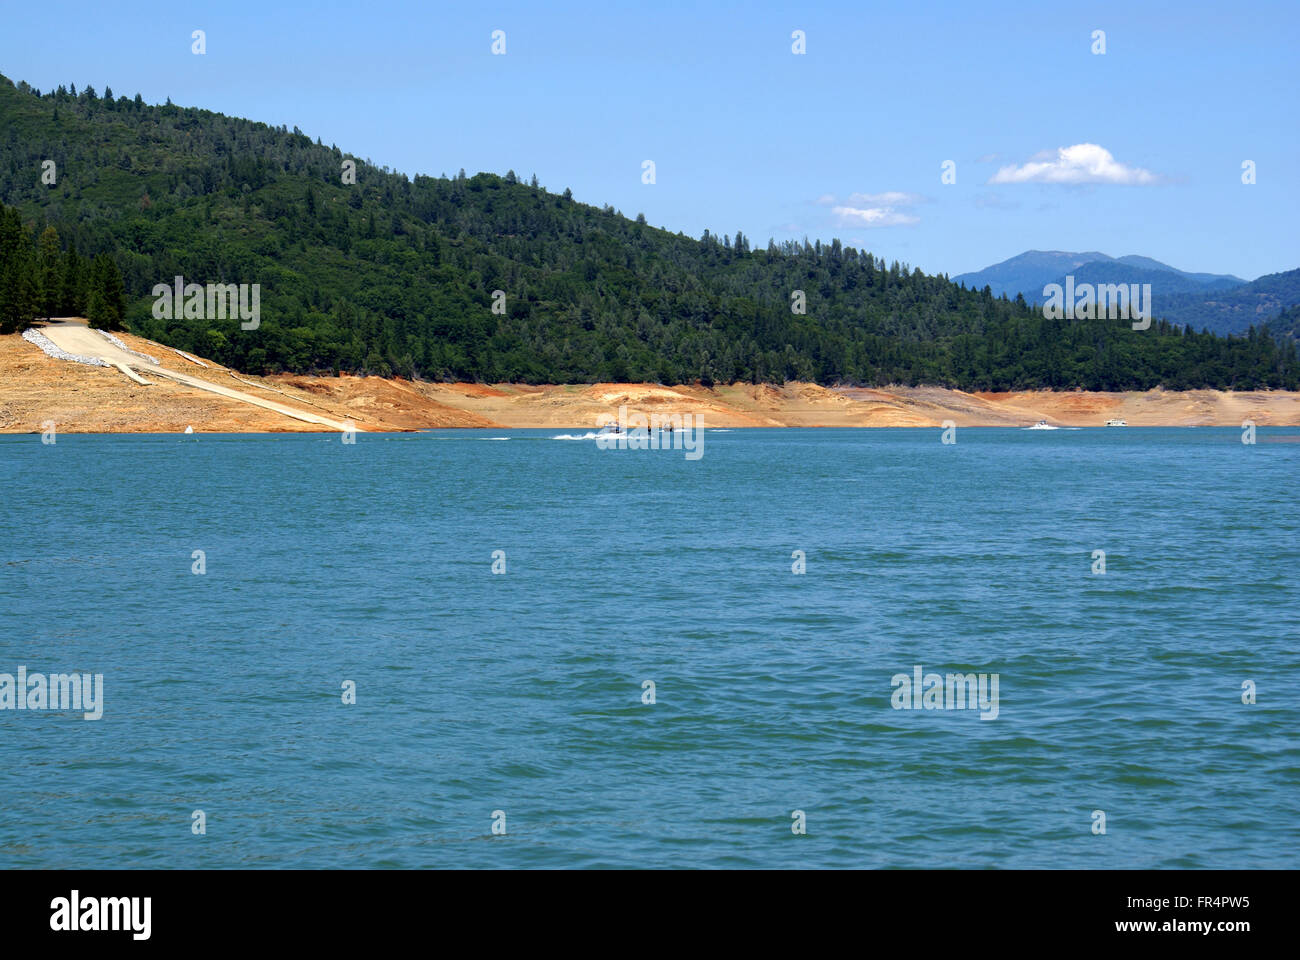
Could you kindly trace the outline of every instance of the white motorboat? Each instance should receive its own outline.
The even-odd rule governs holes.
[[[1045,420],[1040,420],[1036,424],[1024,429],[1035,430],[1055,430],[1060,428],[1050,424]]]
[[[1106,425],[1108,427],[1126,427],[1127,425],[1125,420],[1121,418],[1115,418],[1107,420]]]

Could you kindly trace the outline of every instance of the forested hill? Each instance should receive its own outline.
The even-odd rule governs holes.
[[[1300,305],[1287,308],[1268,322],[1267,327],[1272,334],[1282,339],[1289,339],[1293,341],[1300,341]]]
[[[1240,333],[1266,322],[1275,330],[1288,322],[1280,315],[1289,309],[1294,318],[1294,308],[1300,304],[1300,268],[1263,276],[1249,283],[1227,289],[1213,291],[1174,293],[1156,302],[1164,307],[1166,316],[1173,322],[1223,333]]]
[[[1047,320],[1025,305],[876,259],[839,243],[753,246],[742,234],[688,238],[545,189],[512,174],[408,178],[357,160],[354,185],[340,177],[350,156],[294,130],[72,86],[43,94],[0,78],[0,201],[20,209],[24,237],[0,242],[0,267],[11,280],[39,270],[38,237],[52,225],[65,258],[74,247],[83,263],[110,256],[126,281],[126,325],[137,333],[251,372],[341,370],[440,379],[524,382],[806,380],[863,384],[926,383],[974,389],[1300,386],[1294,343],[1281,348],[1265,334],[1229,339],[1181,332],[1159,322],[1135,332],[1127,321]],[[261,327],[243,331],[238,320],[154,319],[150,291],[178,275],[193,283],[261,284]],[[31,292],[6,299],[18,325],[39,310],[39,281]],[[806,315],[791,310],[795,290],[806,295]],[[492,312],[494,290],[505,291],[504,315]],[[49,160],[54,161],[55,183],[41,182]]]

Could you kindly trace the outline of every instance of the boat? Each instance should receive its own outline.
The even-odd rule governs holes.
[[[1108,427],[1126,427],[1127,425],[1126,421],[1121,418],[1108,419],[1105,425]]]
[[[1025,429],[1034,430],[1055,430],[1060,428],[1050,424],[1045,420],[1040,420],[1035,424]]]

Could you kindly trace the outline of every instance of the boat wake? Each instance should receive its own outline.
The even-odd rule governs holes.
[[[587,440],[605,438],[611,440],[630,437],[634,435],[639,436],[644,435],[648,436],[648,432],[644,430],[627,432],[620,432],[616,430],[604,429],[595,432],[589,431],[582,434],[563,434],[554,436],[550,439],[559,440]]]

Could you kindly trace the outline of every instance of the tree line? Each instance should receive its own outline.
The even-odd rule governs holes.
[[[88,260],[79,254],[75,245],[64,247],[54,226],[46,226],[37,239],[16,209],[0,205],[0,333],[20,332],[36,320],[60,316],[86,316],[93,327],[109,330],[122,328],[128,298],[122,275],[113,257],[103,252]]]
[[[608,207],[589,206],[514,173],[407,178],[287,129],[203,111],[66,89],[45,94],[0,82],[0,200],[16,205],[35,236],[54,228],[62,251],[114,262],[129,294],[122,321],[133,332],[250,372],[348,372],[446,380],[576,383],[617,380],[681,383],[814,381],[825,384],[932,384],[972,390],[1300,387],[1295,341],[1252,328],[1241,336],[1221,337],[1160,321],[1136,332],[1125,321],[1048,319],[1021,298],[998,297],[831,240],[756,244],[742,234],[686,237]],[[236,320],[153,316],[151,290],[179,275],[194,283],[258,283],[263,319],[257,330],[242,330]],[[60,171],[54,184],[38,175],[46,158]],[[355,183],[340,176],[344,161],[355,163]]]

